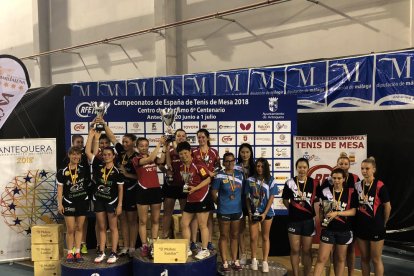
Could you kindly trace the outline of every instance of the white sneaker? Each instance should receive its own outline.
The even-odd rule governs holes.
[[[246,265],[247,263],[247,253],[246,255],[245,253],[241,255],[240,261],[240,265]]]
[[[199,251],[195,257],[197,259],[201,260],[210,256],[210,251],[207,249],[203,249]]]
[[[108,258],[107,262],[108,264],[112,264],[116,262],[118,259],[117,254],[115,252],[111,252]]]
[[[99,252],[98,255],[94,260],[95,263],[100,263],[104,260],[106,256],[104,252]]]
[[[119,251],[119,255],[122,256],[126,255],[128,252],[128,248],[124,247]]]
[[[187,247],[187,255],[188,257],[192,256],[193,253],[192,252],[190,249],[190,247]]]
[[[269,266],[267,261],[263,261],[262,264],[262,272],[265,273],[269,272]]]
[[[257,272],[258,268],[258,262],[256,258],[254,258],[251,260],[251,264],[250,266],[251,270],[256,270]]]

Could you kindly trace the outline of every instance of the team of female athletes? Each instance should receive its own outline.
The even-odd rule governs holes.
[[[162,136],[153,151],[149,152],[149,141],[145,138],[137,138],[130,134],[124,135],[120,144],[106,123],[99,119],[95,122],[104,124],[106,136],[116,146],[99,149],[100,133],[91,128],[84,151],[92,170],[80,162],[83,151],[78,147],[70,147],[68,154],[68,163],[57,175],[59,212],[64,215],[67,228],[68,262],[83,261],[80,251],[83,224],[89,208],[89,201],[92,200],[97,222],[98,248],[95,262],[100,264],[105,258],[106,232],[108,225],[112,235],[112,250],[107,260],[109,264],[118,260],[118,215],[120,217],[124,246],[119,253],[133,255],[138,231],[142,246],[139,253],[144,257],[150,257],[152,253],[152,241],[158,237],[161,203],[165,204],[162,222],[162,238],[170,237],[171,219],[175,203],[178,198],[182,212],[181,226],[183,237],[189,241],[188,256],[196,252],[195,259],[207,258],[213,248],[211,241],[212,227],[212,212],[217,204],[216,210],[220,232],[219,247],[223,272],[240,271],[247,262],[244,233],[247,217],[249,223],[251,252],[250,269],[259,270],[256,251],[260,225],[261,232],[263,260],[261,264],[261,272],[269,272],[268,257],[270,248],[269,233],[275,213],[273,209],[273,198],[279,193],[275,180],[271,175],[269,162],[263,157],[254,161],[252,147],[247,143],[240,145],[237,158],[230,152],[226,152],[222,159],[222,168],[217,150],[211,147],[209,131],[201,128],[197,133],[199,146],[193,149],[188,142],[186,132],[180,128],[175,134],[176,139],[173,143]],[[348,171],[350,166],[349,157],[340,155],[330,177],[321,184],[308,176],[309,162],[304,158],[298,159],[295,164],[297,175],[285,182],[282,197],[289,214],[288,233],[291,250],[290,258],[294,275],[299,275],[299,263],[301,258],[305,275],[311,275],[311,254],[312,238],[315,233],[315,203],[319,201],[320,207],[321,232],[319,252],[313,275],[321,275],[326,261],[333,249],[335,275],[343,275],[346,261],[351,276],[354,266],[354,235],[360,250],[363,275],[369,275],[372,260],[376,276],[384,274],[381,256],[386,226],[391,208],[388,194],[383,182],[373,177],[377,166],[373,157],[366,159],[361,164],[362,180]],[[149,211],[151,215],[151,238],[147,238],[146,226]],[[165,175],[165,182],[161,189],[157,172],[158,167]],[[198,227],[201,235],[201,247],[199,251],[195,243]],[[230,240],[230,256],[226,252]],[[137,214],[139,219],[137,228]]]

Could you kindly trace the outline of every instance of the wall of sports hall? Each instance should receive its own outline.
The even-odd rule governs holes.
[[[70,83],[86,81],[113,80],[215,71],[229,69],[257,67],[320,59],[367,54],[413,48],[414,31],[413,0],[353,0],[341,1],[333,0],[311,1],[302,0],[274,1],[269,5],[238,13],[154,32],[150,32],[104,44],[103,39],[188,19],[267,1],[251,0],[181,0],[177,1],[159,0],[124,0],[120,1],[100,0],[77,1],[57,0],[16,0],[12,1],[0,1],[0,53],[6,53],[22,58],[29,71],[32,87],[0,131],[0,138],[45,137],[58,137],[58,159],[64,155],[64,138],[63,96],[70,94]],[[411,121],[414,117],[414,109],[395,109],[378,111],[367,110],[347,112],[299,113],[297,135],[343,135],[368,134],[368,156],[375,155],[378,165],[377,176],[385,182],[390,193],[393,207],[389,228],[397,230],[414,226],[414,211],[411,200],[414,196],[414,177],[410,170],[414,167],[414,132]],[[61,50],[49,55],[34,58],[30,55],[94,41],[102,41],[91,46],[68,51]],[[390,240],[413,241],[413,230],[389,235]]]

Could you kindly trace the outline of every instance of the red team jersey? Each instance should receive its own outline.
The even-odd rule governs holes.
[[[216,149],[209,147],[208,152],[206,153],[201,152],[200,148],[196,148],[192,149],[192,157],[194,158],[194,162],[203,162],[207,168],[210,172],[213,172],[216,165],[220,165],[220,160],[218,152]]]
[[[192,162],[188,170],[184,168],[186,167],[181,162],[180,169],[180,174],[187,173],[189,174],[188,185],[194,187],[201,183],[202,181],[208,177],[209,177],[206,166],[203,164],[198,162],[196,163]],[[208,194],[209,189],[209,185],[207,185],[202,188],[198,190],[193,193],[189,194],[187,198],[187,202],[201,202],[205,199]]]
[[[135,157],[132,159],[132,163],[135,169],[138,179],[138,185],[139,185],[144,189],[156,188],[160,188],[160,185],[157,172],[157,166],[154,162],[144,165],[140,165],[139,162],[144,156],[140,154],[139,155]]]

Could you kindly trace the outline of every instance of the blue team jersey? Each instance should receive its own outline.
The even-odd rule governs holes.
[[[218,206],[217,213],[222,214],[233,214],[242,212],[242,196],[243,178],[244,180],[243,174],[239,171],[234,170],[234,174],[227,174],[223,171],[220,171],[215,177],[212,187],[212,189],[218,191]]]
[[[254,177],[247,178],[247,184],[245,187],[245,191],[246,197],[250,198],[250,203],[254,205],[254,207],[258,209],[259,213],[262,214],[266,208],[268,202],[270,197],[276,195],[278,192],[277,186],[273,177],[270,177],[268,183],[260,181]],[[273,208],[273,203],[266,215],[270,217],[275,215]],[[252,206],[252,212],[254,212],[254,208]]]

